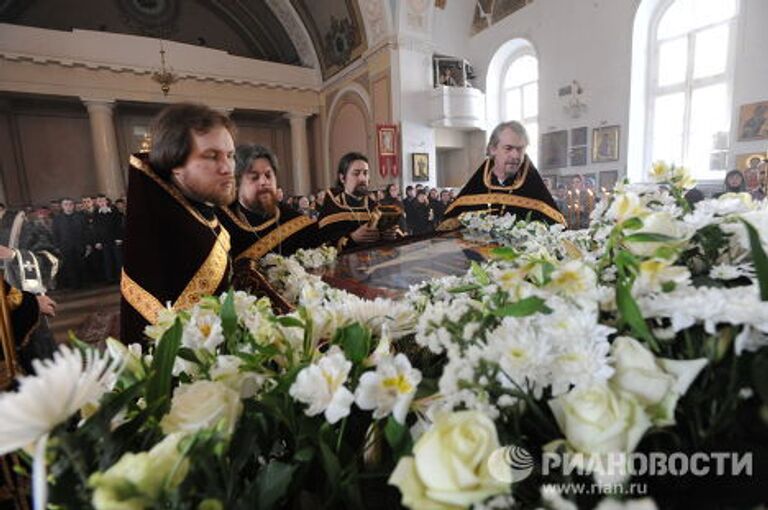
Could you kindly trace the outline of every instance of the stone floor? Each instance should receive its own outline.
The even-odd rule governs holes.
[[[56,317],[49,319],[49,325],[54,335],[55,340],[59,343],[67,341],[70,330],[80,339],[91,343],[105,339],[109,335],[116,336],[118,329],[120,296],[117,284],[109,286],[100,286],[78,291],[55,291],[50,293],[50,297],[58,303]]]

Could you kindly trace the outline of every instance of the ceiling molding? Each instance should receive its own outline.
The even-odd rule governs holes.
[[[305,66],[320,70],[320,64],[315,46],[306,27],[300,17],[291,3],[284,0],[264,0],[275,16],[285,28],[297,52],[302,64]]]

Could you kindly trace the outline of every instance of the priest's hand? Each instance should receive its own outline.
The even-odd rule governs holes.
[[[6,246],[2,245],[0,245],[0,260],[9,260],[14,258],[15,252],[14,250]]]
[[[359,244],[366,244],[375,242],[379,240],[380,236],[380,232],[375,228],[371,228],[368,224],[364,224],[350,234],[350,238]]]
[[[45,295],[36,296],[40,311],[44,315],[51,317],[55,317],[55,309],[57,305],[52,299]]]
[[[392,241],[397,239],[398,237],[398,230],[399,230],[397,225],[395,225],[390,228],[381,232],[381,237],[385,240]]]

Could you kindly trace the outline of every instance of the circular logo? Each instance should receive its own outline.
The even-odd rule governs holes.
[[[505,483],[517,483],[527,478],[531,473],[533,469],[534,463],[533,459],[529,452],[523,448],[512,445],[496,449],[489,457],[487,463],[489,473],[495,478]]]

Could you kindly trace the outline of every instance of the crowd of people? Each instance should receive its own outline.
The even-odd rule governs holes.
[[[392,183],[385,188],[376,190],[369,190],[368,195],[369,204],[373,207],[379,204],[400,206],[404,213],[404,218],[400,226],[402,232],[412,235],[423,235],[434,231],[440,223],[447,208],[455,199],[455,191],[450,188],[439,189],[420,184],[406,186],[405,191],[401,196],[398,184]],[[328,190],[323,189],[313,194],[292,196],[285,196],[283,188],[277,187],[277,200],[290,209],[315,219],[319,218]]]
[[[52,200],[45,206],[25,208],[22,212],[24,217],[24,229],[28,231],[27,236],[35,239],[34,251],[46,250],[58,259],[53,281],[48,282],[48,290],[54,288],[71,290],[99,284],[113,284],[119,281],[122,264],[121,246],[123,241],[126,205],[126,198],[118,198],[114,201],[102,194],[81,196],[79,200],[68,197]],[[0,217],[6,216],[6,206],[0,202]],[[29,241],[23,241],[22,246],[29,246]],[[10,220],[19,213],[13,212]]]
[[[167,107],[153,122],[151,151],[130,157],[128,196],[111,202],[106,196],[84,197],[77,203],[68,197],[30,212],[31,224],[51,240],[52,250],[60,260],[59,288],[78,288],[87,283],[121,282],[121,340],[142,342],[144,327],[155,323],[166,306],[186,310],[205,295],[217,295],[231,287],[257,291],[264,281],[257,262],[268,252],[289,256],[298,249],[330,245],[342,251],[391,242],[409,235],[418,236],[459,228],[462,214],[481,210],[495,215],[513,214],[521,218],[578,227],[587,223],[589,213],[608,190],[595,190],[595,183],[581,176],[573,176],[568,187],[551,188],[552,182],[541,176],[526,153],[528,135],[521,123],[512,121],[499,124],[491,134],[485,158],[457,195],[450,189],[429,188],[423,185],[407,186],[402,195],[396,183],[379,190],[371,190],[369,156],[356,152],[347,153],[338,161],[335,186],[310,195],[289,197],[277,186],[279,165],[270,148],[252,144],[235,145],[232,120],[205,106],[181,103]],[[20,257],[8,253],[6,257],[19,262]]]

